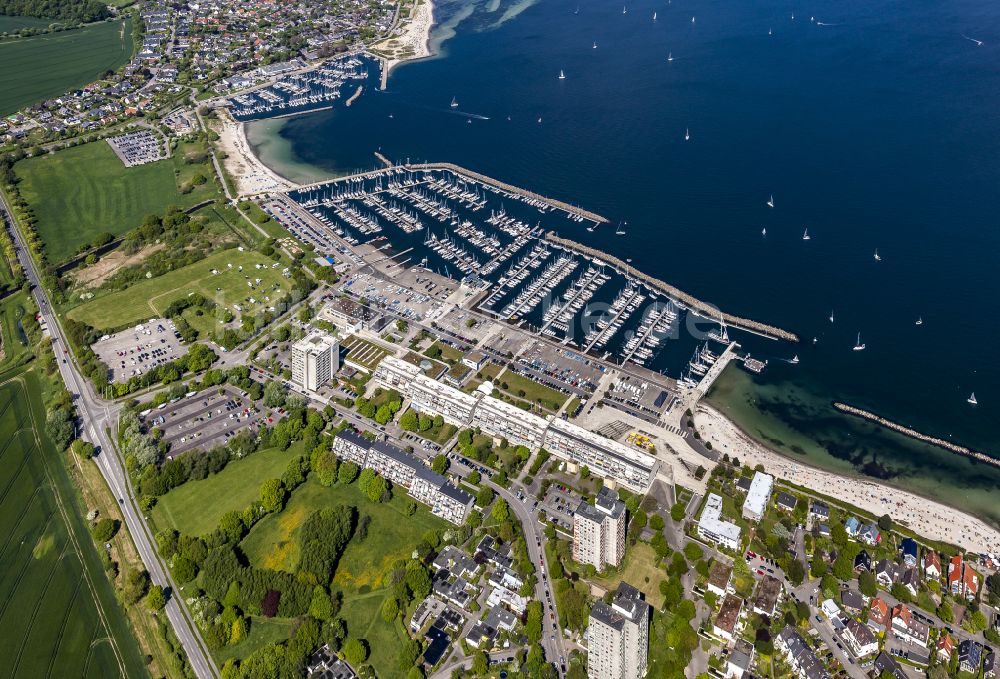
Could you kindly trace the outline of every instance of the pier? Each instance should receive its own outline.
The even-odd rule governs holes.
[[[350,107],[354,102],[356,100],[360,97],[363,92],[363,85],[359,85],[356,89],[352,96],[345,102],[345,107]]]
[[[869,411],[836,401],[832,406],[840,412],[862,418],[918,441],[930,444],[996,467],[1000,467],[1000,459],[995,458],[983,452],[974,450],[948,441],[919,432],[913,429],[887,419]]]
[[[637,270],[621,260],[605,252],[594,249],[571,240],[558,237],[552,231],[545,234],[546,240],[568,250],[611,263],[654,289],[662,292],[682,303],[693,311],[705,316],[709,320],[719,319],[727,324],[749,332],[770,338],[798,342],[799,338],[796,334],[780,328],[723,312],[663,281]]]
[[[736,349],[739,345],[735,342],[731,342],[699,381],[696,388],[702,396],[708,392],[714,382],[723,371],[730,361],[737,358]]]

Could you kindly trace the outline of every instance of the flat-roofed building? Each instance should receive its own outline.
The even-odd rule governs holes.
[[[411,400],[411,405],[420,412],[432,416],[440,415],[445,421],[460,427],[468,426],[472,420],[473,413],[478,401],[477,397],[450,386],[427,377],[421,373],[404,388],[403,393],[407,394]]]
[[[546,419],[525,411],[511,404],[491,396],[484,396],[477,405],[473,415],[472,424],[494,438],[505,439],[514,446],[522,445],[531,449],[535,449],[541,446],[549,423]]]
[[[775,612],[782,593],[782,582],[776,578],[769,575],[765,575],[758,584],[756,596],[754,600],[753,609],[754,612],[765,616],[772,617]]]
[[[591,472],[637,493],[645,493],[653,481],[658,464],[656,458],[599,435],[560,418],[555,418],[551,422],[544,438],[544,447],[551,453],[575,465],[587,466]]]
[[[316,391],[322,386],[329,383],[339,368],[339,343],[337,339],[321,331],[315,330],[293,344],[291,348],[291,363],[292,381],[303,388],[310,391]]]
[[[385,356],[380,362],[374,373],[373,377],[377,384],[386,388],[395,389],[406,395],[409,395],[409,385],[413,383],[421,372],[420,367],[392,356]]]
[[[759,521],[763,518],[773,487],[773,477],[758,470],[755,474],[743,505],[742,514],[744,518],[754,521]]]
[[[744,603],[743,599],[733,594],[727,594],[723,601],[718,614],[713,624],[713,634],[728,641],[732,641],[738,634],[737,628]]]
[[[705,505],[698,523],[698,535],[704,539],[732,550],[739,550],[741,529],[734,523],[722,520],[723,499],[718,494],[710,493],[706,499]]]
[[[616,567],[620,564],[624,554],[626,514],[624,503],[620,501],[616,493],[607,487],[602,487],[598,493],[593,506],[586,501],[582,500],[574,515],[573,554],[574,560],[582,564],[591,564],[599,571],[609,564]]]
[[[594,679],[638,679],[646,675],[649,639],[648,631],[650,606],[643,600],[641,592],[623,581],[619,586],[610,605],[598,600],[591,610],[587,632],[588,654],[587,676]]]

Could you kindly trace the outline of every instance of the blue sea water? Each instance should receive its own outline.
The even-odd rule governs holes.
[[[1000,213],[1000,5],[982,0],[797,2],[714,0],[647,0],[619,3],[568,0],[461,2],[435,3],[439,57],[394,69],[385,92],[369,92],[351,107],[259,124],[283,150],[288,173],[340,173],[374,166],[376,149],[390,158],[452,162],[629,223],[627,237],[567,225],[560,235],[606,250],[724,310],[787,328],[803,337],[801,346],[749,339],[745,347],[771,363],[764,376],[726,375],[715,398],[747,430],[788,453],[806,455],[816,463],[873,474],[997,519],[998,470],[890,436],[832,412],[830,401],[844,400],[930,433],[1000,456],[1000,362],[997,358]],[[795,353],[802,359],[796,367],[781,363]],[[858,332],[867,349],[852,352]],[[965,402],[974,390],[980,405]]]

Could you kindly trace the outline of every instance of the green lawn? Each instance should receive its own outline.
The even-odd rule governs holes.
[[[256,252],[228,249],[213,254],[203,260],[152,279],[141,281],[124,290],[101,296],[73,309],[68,313],[69,317],[100,329],[116,328],[160,315],[172,302],[195,292],[200,293],[220,307],[227,307],[236,315],[252,313],[270,305],[290,289],[292,283],[281,274],[282,266],[271,268],[275,261]],[[258,263],[265,266],[260,269],[254,268]],[[257,278],[263,281],[259,284],[254,283]],[[220,273],[212,274],[213,268]]]
[[[638,541],[634,547],[628,548],[620,571],[603,578],[599,577],[593,578],[594,582],[609,590],[615,590],[620,582],[624,581],[638,588],[646,594],[646,599],[656,610],[663,604],[663,596],[659,589],[659,582],[668,578],[665,571],[657,566],[657,558],[653,549],[649,544]]]
[[[302,443],[297,443],[286,451],[271,449],[255,453],[245,459],[231,462],[219,473],[202,480],[190,481],[172,490],[158,500],[152,511],[152,517],[158,529],[173,527],[188,535],[204,535],[215,529],[222,515],[229,510],[241,510],[259,497],[259,485],[265,480],[280,477],[292,456],[302,454]]]
[[[6,115],[48,98],[55,97],[94,81],[108,70],[115,70],[131,58],[133,48],[130,18],[123,21],[107,22],[68,31],[0,42],[0,63],[4,64],[0,72],[0,115]],[[20,17],[4,17],[0,30],[14,30],[26,21]]]
[[[400,620],[390,624],[381,619],[380,608],[389,590],[378,590],[365,594],[345,596],[340,614],[345,621],[349,637],[365,638],[372,652],[367,662],[371,664],[379,677],[398,677],[403,675],[399,667],[398,658],[409,638]]]
[[[558,410],[566,401],[570,397],[563,393],[508,370],[494,382],[494,386],[501,388],[509,394],[552,411]],[[506,389],[501,385],[506,384]]]
[[[20,192],[36,213],[38,231],[45,244],[51,262],[66,260],[82,246],[91,243],[96,235],[103,232],[119,235],[139,226],[148,213],[162,214],[171,206],[185,208],[217,195],[215,184],[209,182],[182,196],[177,187],[199,169],[209,178],[212,172],[202,164],[186,165],[180,156],[127,169],[105,140],[91,143],[24,160],[16,165],[16,173],[21,179]]]
[[[421,504],[414,516],[407,516],[402,512],[407,497],[404,489],[395,488],[391,502],[383,504],[373,503],[361,493],[356,484],[324,487],[311,475],[306,483],[295,490],[282,512],[267,516],[256,525],[242,543],[242,548],[252,562],[264,567],[294,571],[299,557],[295,533],[312,511],[337,504],[348,504],[358,508],[359,516],[372,516],[367,539],[359,543],[357,536],[350,542],[340,560],[334,580],[334,587],[349,592],[365,587],[373,589],[382,587],[384,577],[397,559],[409,559],[414,546],[428,529],[441,529],[449,524],[434,516]]]
[[[294,625],[294,620],[275,618],[270,619],[259,616],[252,616],[248,636],[240,643],[232,646],[228,646],[212,651],[213,658],[220,667],[230,658],[245,658],[258,648],[266,645],[280,642],[290,638]]]
[[[137,645],[99,561],[95,545],[90,536],[60,454],[43,434],[45,414],[39,396],[41,387],[34,374],[28,373],[5,382],[0,388],[0,489],[0,570],[4,575],[0,582],[0,655],[4,660],[4,675],[14,677],[46,677],[66,675],[107,678],[148,676]]]
[[[19,328],[18,322],[26,312],[27,297],[25,292],[18,292],[5,299],[0,306],[0,326],[2,333],[3,364],[13,364],[28,348],[26,340]]]

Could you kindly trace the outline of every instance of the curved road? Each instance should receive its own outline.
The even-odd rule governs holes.
[[[153,583],[170,589],[172,593],[165,610],[176,636],[183,646],[198,679],[216,679],[219,675],[215,665],[185,606],[180,602],[179,591],[158,556],[152,535],[141,512],[135,504],[129,481],[108,432],[116,429],[119,406],[98,397],[90,384],[79,372],[73,355],[41,284],[37,270],[18,229],[14,227],[13,219],[5,200],[0,195],[0,211],[15,244],[15,249],[42,316],[48,327],[60,373],[76,404],[83,425],[82,436],[100,449],[94,460],[112,492],[119,498],[121,511],[128,530]]]

